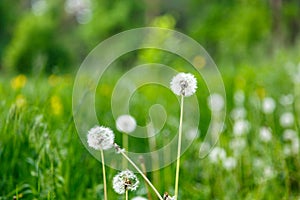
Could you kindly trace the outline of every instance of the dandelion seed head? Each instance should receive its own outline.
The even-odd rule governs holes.
[[[122,115],[118,117],[116,121],[116,126],[117,130],[119,130],[121,132],[125,133],[129,133],[133,132],[136,128],[136,120],[130,115]]]
[[[270,97],[267,97],[263,99],[262,106],[262,110],[265,114],[269,114],[273,113],[276,107],[276,103],[274,99]]]
[[[285,128],[290,127],[294,124],[294,115],[290,112],[285,112],[287,113],[283,113],[280,117],[280,125]]]
[[[148,200],[146,198],[139,196],[135,197],[130,200]]]
[[[189,96],[193,95],[196,91],[197,87],[197,81],[193,74],[187,73],[180,73],[173,77],[173,78],[170,84],[171,88],[172,91],[177,95],[181,96],[181,95],[185,96]]]
[[[226,170],[230,171],[234,169],[236,167],[237,163],[236,159],[233,157],[228,157],[226,158],[225,158],[223,162],[223,166]]]
[[[120,194],[124,194],[126,190],[128,190],[132,191],[136,190],[139,184],[139,181],[136,176],[132,171],[129,170],[125,170],[121,172],[114,176],[113,181],[113,189],[114,189],[116,193]]]
[[[297,134],[295,130],[290,129],[286,129],[285,131],[284,129],[283,135],[283,139],[286,141],[292,141],[296,139],[297,138]]]
[[[112,147],[114,142],[114,134],[112,130],[108,128],[101,126],[96,126],[88,131],[87,141],[89,146],[97,150],[106,150]]]
[[[224,100],[223,96],[219,95],[221,94],[213,93],[215,94],[211,94],[208,98],[208,105],[211,111],[215,112],[219,112],[223,110],[224,106]]]
[[[232,119],[236,120],[245,118],[247,114],[247,112],[245,108],[243,107],[237,107],[239,108],[234,108],[231,112],[230,114]]]
[[[249,132],[250,128],[250,125],[248,121],[246,120],[237,120],[234,124],[233,131],[234,135],[239,136],[243,135]]]
[[[291,105],[294,101],[294,96],[292,94],[289,94],[281,96],[279,101],[281,105],[286,106]]]
[[[215,163],[225,160],[226,156],[226,152],[223,148],[217,147],[216,147],[210,152],[209,157],[210,161],[213,163]]]
[[[266,127],[261,127],[259,131],[259,136],[261,140],[261,141],[266,142],[267,142],[271,141],[272,137],[272,134],[270,128]]]

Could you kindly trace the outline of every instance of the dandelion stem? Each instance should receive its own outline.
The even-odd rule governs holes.
[[[125,199],[128,200],[128,190],[126,188],[125,195]]]
[[[181,100],[180,111],[180,115],[179,132],[178,141],[177,158],[176,170],[175,185],[175,200],[177,200],[178,196],[178,189],[179,179],[180,163],[181,147],[182,133],[182,129],[183,113],[183,109],[184,97],[185,96],[181,95]]]
[[[100,150],[101,154],[102,166],[103,178],[104,192],[104,200],[107,200],[107,193],[106,178],[105,166],[104,157],[103,150]]]
[[[141,175],[144,179],[149,185],[153,190],[159,198],[160,200],[164,200],[163,199],[159,193],[149,180],[144,174],[131,159],[122,151],[119,152],[128,160],[128,161]]]
[[[126,149],[127,151],[128,149],[128,137],[127,133],[122,133],[122,147]],[[123,168],[127,169],[125,168],[128,168],[127,163],[125,159],[123,159],[122,163],[123,167]]]

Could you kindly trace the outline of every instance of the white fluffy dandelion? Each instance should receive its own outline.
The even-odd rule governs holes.
[[[225,160],[226,158],[226,152],[223,148],[217,147],[216,147],[210,152],[209,157],[210,161],[213,163],[217,163],[221,161],[221,162]]]
[[[87,140],[89,146],[97,150],[106,150],[112,147],[114,142],[114,135],[113,131],[109,128],[101,126],[96,126],[88,131]]]
[[[267,142],[271,141],[272,137],[272,134],[270,128],[266,127],[261,127],[259,131],[259,136],[261,140],[261,141],[266,142]]]
[[[246,120],[238,120],[234,123],[233,130],[234,135],[239,136],[243,135],[248,133],[250,129],[250,123]]]
[[[280,117],[280,125],[285,128],[290,127],[294,124],[294,115],[290,112],[285,112],[287,113],[283,113]]]
[[[136,120],[130,115],[122,115],[118,117],[116,121],[116,128],[121,132],[125,133],[129,133],[133,132],[136,128]]]
[[[270,97],[267,97],[263,99],[262,104],[262,110],[265,114],[269,114],[273,113],[276,107],[276,103],[274,99]]]
[[[226,170],[230,171],[234,169],[235,167],[236,169],[237,163],[237,162],[235,158],[233,157],[227,157],[223,162],[223,166]]]
[[[215,112],[219,112],[223,110],[224,106],[225,105],[223,96],[219,94],[215,93],[213,94],[211,94],[208,98],[208,105],[211,111]]]
[[[130,200],[148,200],[146,198],[139,196],[135,197]]]
[[[171,88],[172,91],[177,95],[181,96],[181,95],[185,96],[189,96],[193,95],[196,91],[197,87],[197,81],[193,74],[187,73],[180,73],[173,77],[173,78],[170,84]]]
[[[139,184],[139,181],[136,176],[132,171],[128,170],[125,170],[121,172],[114,176],[113,181],[113,189],[114,189],[116,193],[120,194],[124,194],[126,191],[127,190],[133,191],[136,190]]]

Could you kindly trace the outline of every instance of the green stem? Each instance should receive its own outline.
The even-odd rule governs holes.
[[[128,190],[126,189],[125,195],[125,199],[128,200]]]
[[[144,174],[136,165],[123,151],[120,151],[120,152],[128,161],[140,174],[149,185],[153,190],[159,198],[160,200],[164,200],[163,199],[160,194],[152,184],[149,180]]]
[[[175,185],[175,200],[177,200],[178,196],[178,189],[179,179],[180,163],[181,147],[182,133],[182,129],[183,113],[183,109],[184,97],[183,95],[181,96],[180,115],[179,132],[178,141],[177,158],[176,170]]]
[[[127,133],[122,133],[122,147],[126,149],[127,151],[128,149],[128,137]],[[122,164],[122,165],[124,169],[128,168],[128,167],[127,163],[125,159],[123,159]]]
[[[104,157],[103,150],[100,150],[101,154],[102,166],[103,178],[104,192],[104,200],[107,200],[107,193],[106,178],[105,166]]]

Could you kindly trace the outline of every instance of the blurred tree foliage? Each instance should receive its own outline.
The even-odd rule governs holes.
[[[234,63],[243,61],[261,55],[267,55],[273,52],[274,47],[289,47],[295,45],[299,39],[300,23],[300,0],[225,0],[213,0],[209,1],[199,0],[182,1],[178,0],[170,1],[148,0],[128,0],[116,1],[94,0],[17,0],[13,2],[6,0],[1,0],[0,5],[1,16],[0,21],[0,45],[1,67],[6,71],[17,71],[27,73],[45,72],[49,73],[62,72],[77,67],[92,48],[109,36],[128,29],[145,26],[161,26],[155,22],[163,16],[170,16],[166,19],[174,20],[172,27],[189,35],[201,43],[216,60],[229,60]]]

